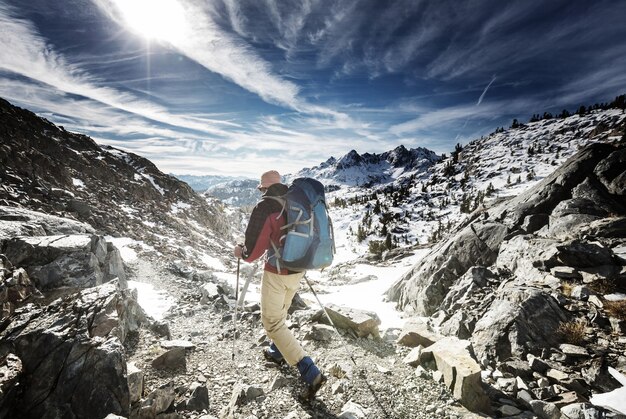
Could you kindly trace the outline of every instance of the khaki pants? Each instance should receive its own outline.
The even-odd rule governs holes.
[[[285,323],[289,308],[295,293],[299,290],[300,281],[304,275],[304,272],[287,275],[279,275],[268,271],[264,271],[261,287],[261,316],[262,322],[268,336],[274,343],[281,353],[288,364],[293,366],[298,362],[306,355],[303,349],[293,334],[288,328]]]

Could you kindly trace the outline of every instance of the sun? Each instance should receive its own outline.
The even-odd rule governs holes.
[[[181,4],[176,0],[113,0],[130,29],[147,38],[175,43],[184,38],[187,28],[187,23],[185,17],[185,11]]]

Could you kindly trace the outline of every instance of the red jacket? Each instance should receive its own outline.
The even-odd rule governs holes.
[[[280,228],[286,224],[286,216],[283,212],[283,207],[281,203],[266,196],[283,196],[287,191],[287,186],[282,184],[275,184],[270,186],[263,196],[264,197],[253,209],[245,234],[245,246],[243,255],[243,259],[247,262],[252,262],[267,253],[273,255],[272,247],[272,243],[279,247],[282,247],[285,231]],[[275,265],[275,260],[266,259],[264,270],[285,275],[291,273],[287,270],[282,268],[279,273]]]

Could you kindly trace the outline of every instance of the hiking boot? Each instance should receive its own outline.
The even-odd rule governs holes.
[[[277,358],[267,349],[263,349],[262,353],[265,360],[273,363],[277,365],[277,366],[281,366],[285,364],[285,362],[284,358]]]
[[[281,366],[286,363],[281,353],[278,349],[273,342],[272,342],[269,348],[263,350],[263,355],[266,360],[274,363],[278,365],[279,366]]]
[[[300,373],[302,378],[308,386],[307,391],[305,396],[310,400],[312,400],[322,386],[327,381],[327,377],[320,371],[311,358],[307,356],[297,363],[297,367]]]
[[[310,400],[314,399],[317,393],[322,386],[326,383],[327,379],[327,378],[324,374],[320,372],[315,378],[312,383],[308,387],[306,397]]]

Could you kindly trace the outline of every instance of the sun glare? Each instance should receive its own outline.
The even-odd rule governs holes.
[[[113,0],[120,11],[126,23],[130,29],[149,39],[153,39],[170,42],[172,43],[184,38],[187,25],[184,10],[181,4],[176,0]]]

